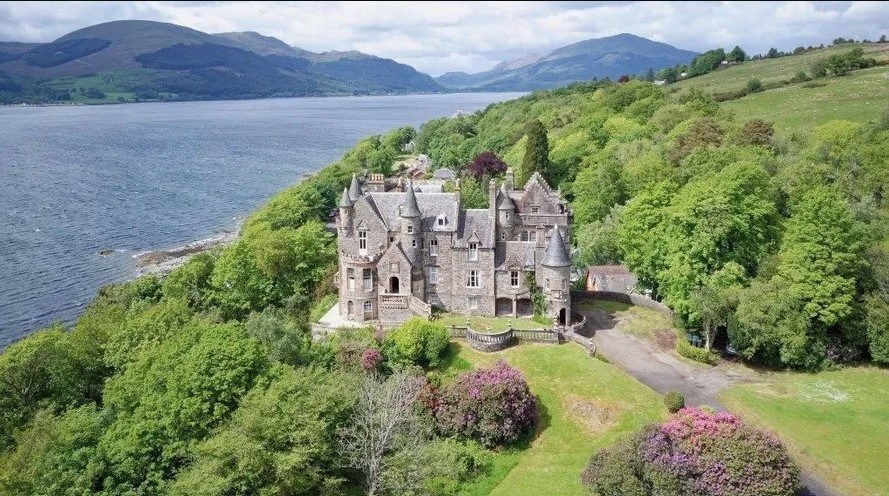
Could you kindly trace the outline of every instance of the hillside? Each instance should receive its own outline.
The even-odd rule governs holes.
[[[443,89],[430,77],[395,61],[357,52],[332,52],[317,54],[288,45],[279,39],[252,32],[210,34],[174,24],[149,21],[114,21],[77,30],[49,43],[39,44],[0,43],[0,72],[6,82],[0,89],[0,103],[35,102],[59,100],[94,103],[110,101],[252,98],[278,96],[341,95],[435,92]]]
[[[448,87],[495,91],[544,89],[567,85],[573,82],[609,77],[615,79],[624,74],[637,75],[650,68],[655,69],[691,61],[696,53],[626,33],[603,38],[586,40],[560,48],[541,56],[530,55],[515,60],[502,62],[488,71],[476,74],[448,73],[436,78],[439,83]]]
[[[810,128],[833,119],[845,119],[862,122],[874,119],[881,115],[889,98],[889,66],[883,65],[854,71],[848,76],[823,78],[813,81],[789,82],[801,71],[811,77],[812,65],[818,60],[834,55],[848,52],[856,47],[863,47],[866,57],[873,57],[879,62],[889,61],[889,44],[843,44],[785,57],[749,61],[669,85],[670,90],[686,91],[693,88],[709,94],[743,90],[750,80],[759,79],[766,90],[721,103],[724,108],[732,110],[742,119],[758,117],[774,122],[779,132]]]

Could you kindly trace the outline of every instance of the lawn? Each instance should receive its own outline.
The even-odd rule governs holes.
[[[862,367],[815,374],[776,374],[774,381],[767,384],[749,384],[736,386],[721,395],[720,400],[730,409],[750,421],[778,434],[791,449],[797,462],[811,470],[844,495],[856,496],[889,495],[889,409],[889,370],[872,367]]]
[[[526,330],[543,329],[544,326],[527,318],[497,317],[469,316],[470,325],[474,331],[485,332],[490,325],[490,333],[496,333],[505,331],[510,321],[514,330]],[[444,313],[436,318],[435,322],[443,324],[447,326],[453,325],[458,326],[466,326],[467,316],[461,314],[449,313]]]
[[[556,495],[584,495],[585,491],[580,484],[579,477],[590,456],[597,450],[611,445],[619,438],[650,422],[662,420],[665,416],[660,396],[614,366],[588,357],[584,349],[572,343],[561,345],[528,344],[517,346],[501,352],[488,354],[477,352],[462,344],[453,343],[446,370],[452,374],[467,370],[472,366],[487,366],[502,358],[523,372],[533,392],[538,396],[541,406],[541,425],[536,436],[524,450],[505,450],[494,455],[491,471],[464,489],[464,496],[498,496],[551,494]]]
[[[617,330],[645,339],[654,339],[656,330],[672,329],[673,325],[671,316],[643,307],[624,303],[601,300],[579,302],[576,307],[585,312],[596,312],[600,318],[611,323]]]

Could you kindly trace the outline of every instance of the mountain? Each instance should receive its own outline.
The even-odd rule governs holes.
[[[443,91],[442,87],[429,76],[392,60],[356,52],[328,52],[319,54],[288,45],[279,39],[252,32],[239,32],[211,34],[174,24],[150,21],[115,21],[82,28],[46,44],[0,43],[0,103],[51,101],[61,99],[94,103],[106,99],[110,93],[122,102],[140,99],[221,99],[284,96],[383,94]]]
[[[679,49],[667,44],[625,33],[609,37],[586,40],[557,49],[544,55],[531,55],[498,64],[488,71],[475,74],[456,72],[446,73],[435,79],[438,83],[448,88],[496,91],[544,89],[567,85],[573,82],[607,77],[616,78],[624,74],[638,74],[650,68],[657,69],[691,61],[698,53]]]

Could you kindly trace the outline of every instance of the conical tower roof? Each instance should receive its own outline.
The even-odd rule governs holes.
[[[400,212],[400,216],[406,218],[420,217],[421,213],[417,203],[415,193],[413,188],[412,181],[409,181],[406,189],[405,200]]]
[[[558,227],[554,226],[553,231],[548,244],[542,265],[549,267],[565,267],[571,265],[570,255],[568,253]]]
[[[350,198],[349,192],[348,188],[344,188],[341,199],[339,205],[339,207],[350,207],[354,204],[353,203]]]
[[[359,183],[355,174],[353,174],[352,180],[349,189],[349,197],[352,202],[356,201],[360,198],[361,194]]]
[[[515,205],[513,201],[510,197],[506,189],[505,183],[502,183],[500,190],[500,197],[498,205],[498,210],[515,210]]]

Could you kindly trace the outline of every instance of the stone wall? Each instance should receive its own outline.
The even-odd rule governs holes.
[[[673,312],[670,308],[662,303],[642,295],[633,293],[625,293],[601,291],[572,291],[571,294],[574,299],[579,300],[604,300],[630,304],[647,308],[672,316]]]

